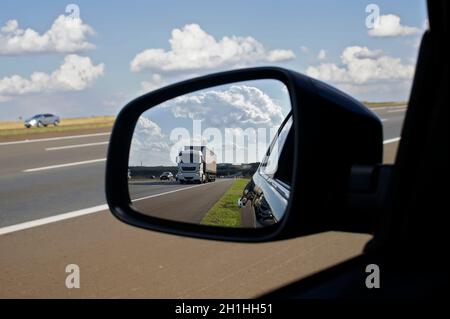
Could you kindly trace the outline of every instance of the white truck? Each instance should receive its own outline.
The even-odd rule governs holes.
[[[216,156],[213,151],[212,151],[205,146],[185,146],[184,150],[180,151],[177,158],[178,168],[177,180],[178,180],[180,184],[189,183],[203,183],[215,181],[216,177],[217,169]]]

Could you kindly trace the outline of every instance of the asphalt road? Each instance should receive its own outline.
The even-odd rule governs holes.
[[[215,242],[184,238],[136,229],[118,222],[106,211],[104,193],[104,160],[109,136],[105,134],[91,136],[16,143],[9,141],[0,143],[0,297],[207,297],[252,297],[329,266],[359,253],[370,236],[339,233],[326,233],[283,242],[253,245]],[[383,119],[385,146],[385,162],[393,162],[405,108],[378,108],[376,112]],[[65,266],[70,263],[77,263],[81,268],[82,288],[70,290],[65,287]],[[21,225],[29,221],[24,230],[10,230],[15,225]],[[77,217],[57,221],[65,212]],[[167,192],[172,185],[158,189],[155,194]],[[193,189],[176,192],[177,196],[188,195]],[[46,220],[41,224],[34,222],[43,218],[55,218],[52,223]],[[224,190],[217,186],[217,197]],[[163,201],[166,195],[161,195],[158,200]]]
[[[103,134],[79,138],[46,140],[22,143],[0,142],[0,227],[7,226],[98,205],[105,204],[104,188],[105,158],[109,133],[96,133]],[[96,160],[96,162],[67,167],[51,168],[51,166],[65,164],[77,163]],[[36,171],[28,171],[26,170],[41,169]],[[74,148],[61,148],[70,146]]]
[[[160,190],[162,185],[139,185],[145,189],[140,192],[141,196],[133,201],[133,205],[138,211],[150,216],[196,224],[199,224],[208,211],[223,195],[230,187],[234,181],[233,179],[222,179],[211,183],[196,185],[171,185],[166,186],[167,190],[161,195]],[[133,185],[134,187],[130,187],[130,193],[137,194],[137,192],[134,188],[138,185]],[[143,194],[144,190],[146,194]]]
[[[374,109],[376,114],[380,117],[383,123],[383,128],[384,140],[388,140],[399,137],[401,134],[402,125],[406,111],[406,107],[379,107]]]

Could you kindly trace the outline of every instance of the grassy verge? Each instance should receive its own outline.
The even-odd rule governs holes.
[[[402,106],[407,105],[407,102],[373,102],[363,101],[362,103],[367,107],[374,107],[372,108],[381,107],[391,106],[395,107],[398,106]]]
[[[241,218],[239,209],[237,205],[237,201],[242,195],[243,190],[249,181],[249,179],[237,179],[227,191],[214,206],[210,209],[202,220],[200,224],[209,225],[227,227],[240,227],[241,223]]]
[[[28,129],[24,127],[22,121],[8,121],[0,122],[0,137],[30,135],[53,132],[62,132],[67,131],[88,129],[105,128],[112,127],[115,117],[111,116],[104,116],[100,117],[76,118],[62,119],[59,125],[55,127],[52,125],[45,127],[38,128],[34,127]]]

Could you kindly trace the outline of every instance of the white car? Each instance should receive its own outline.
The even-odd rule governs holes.
[[[56,126],[60,123],[60,119],[57,115],[50,114],[46,113],[48,114],[38,114],[24,121],[24,125],[27,129],[33,126],[38,127],[43,127],[41,126],[47,127],[48,125],[52,125]]]

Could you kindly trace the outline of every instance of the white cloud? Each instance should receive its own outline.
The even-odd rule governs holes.
[[[349,82],[349,78],[346,69],[338,67],[336,64],[330,63],[324,63],[317,66],[309,66],[306,70],[306,74],[311,77],[326,81],[335,82],[339,83],[342,82]]]
[[[229,128],[250,126],[248,127],[261,126],[270,127],[279,125],[284,118],[281,107],[274,102],[270,97],[258,88],[244,85],[234,85],[225,91],[213,90],[181,96],[163,105],[169,109],[176,118],[189,118],[193,120],[203,120],[206,127],[227,127]]]
[[[342,83],[363,84],[384,81],[397,81],[410,80],[414,73],[415,68],[413,64],[406,64],[402,63],[401,59],[390,56],[378,50],[370,50],[366,47],[352,46],[344,49],[341,55],[342,66],[331,63],[323,63],[317,66],[309,66],[306,71],[306,75],[322,80],[337,83]]]
[[[220,161],[231,162],[238,162],[257,161],[266,152],[267,147],[284,117],[282,105],[258,88],[252,85],[239,84],[230,86],[199,91],[170,100],[143,114],[137,123],[132,144],[130,163],[140,165],[141,161],[145,165],[173,165],[178,152],[184,145],[206,145],[215,151]]]
[[[392,14],[386,15],[381,15],[379,19],[379,24],[372,29],[368,31],[369,36],[376,37],[394,37],[412,35],[421,32],[421,29],[416,27],[406,26],[402,25],[400,17],[396,15]]]
[[[36,72],[32,73],[29,79],[24,78],[18,75],[14,75],[0,79],[0,94],[5,96],[12,95],[21,95],[31,93],[63,91],[80,91],[85,89],[91,85],[93,81],[104,73],[104,64],[93,65],[90,58],[72,54],[66,56],[62,65],[50,74],[42,72]]]
[[[159,125],[150,118],[145,116],[140,116],[136,125],[130,149],[130,154],[129,165],[133,166],[137,166],[141,163],[146,164],[150,162],[154,165],[161,165],[171,163],[168,160],[168,156],[170,148],[168,143],[169,141],[167,136],[163,134]]]
[[[326,53],[327,52],[323,49],[321,49],[318,54],[317,57],[318,60],[325,60],[327,56]]]
[[[207,33],[197,24],[189,24],[180,29],[173,29],[169,42],[171,47],[169,51],[158,48],[147,49],[137,54],[130,64],[131,70],[136,72],[147,69],[159,72],[169,72],[192,71],[197,70],[250,65],[255,63],[268,62],[272,63],[290,60],[295,58],[295,54],[290,50],[274,49],[276,50],[268,50],[259,42],[252,37],[226,36],[219,40],[217,40],[211,35]]]
[[[18,29],[18,24],[17,20],[9,20],[1,29],[0,27],[0,32],[5,33],[12,33],[16,30]]]
[[[141,82],[141,89],[139,93],[140,94],[144,94],[160,88],[167,84],[166,83],[163,79],[160,74],[153,74],[150,80],[151,81],[145,81]]]
[[[160,138],[164,137],[164,135],[159,125],[154,122],[149,118],[144,116],[141,116],[138,120],[135,131],[139,133],[144,133],[147,135],[156,136],[154,137]]]
[[[261,58],[261,61],[274,62],[272,63],[291,60],[295,58],[295,54],[290,50],[277,49],[267,52],[267,57],[265,58]]]
[[[0,55],[15,55],[30,54],[54,52],[71,53],[93,48],[95,46],[87,41],[87,37],[94,34],[93,29],[88,25],[83,23],[81,19],[76,19],[70,16],[60,15],[53,23],[50,29],[41,34],[31,28],[21,29],[17,20],[8,20],[4,26],[0,28]]]

